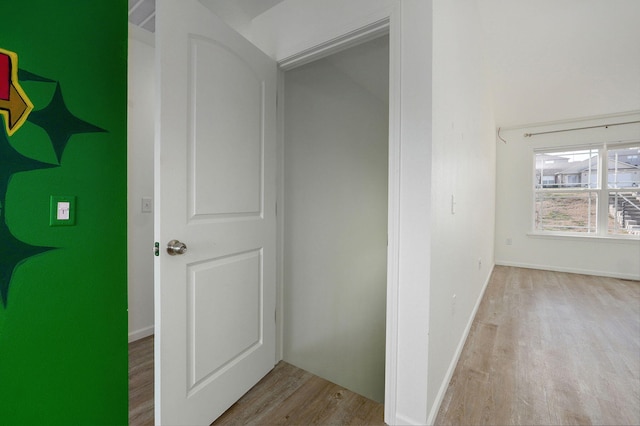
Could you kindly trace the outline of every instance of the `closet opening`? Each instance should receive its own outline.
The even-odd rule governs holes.
[[[389,122],[389,36],[385,35],[284,72],[283,130],[281,164],[281,256],[282,350],[283,360],[378,402],[383,402],[385,387],[385,332],[387,273],[387,241]]]

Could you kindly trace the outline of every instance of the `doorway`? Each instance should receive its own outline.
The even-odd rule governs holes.
[[[389,37],[385,35],[288,71],[284,75],[283,217],[281,234],[283,245],[282,266],[283,360],[379,402],[384,402],[386,287],[387,283],[388,137]]]
[[[285,76],[287,88],[292,89],[294,84],[303,91],[286,90],[285,104],[290,100],[298,102],[315,92],[319,99],[296,111],[318,120],[308,128],[294,126],[285,137],[306,134],[303,143],[287,144],[293,149],[285,149],[284,177],[283,230],[285,252],[283,258],[285,282],[284,305],[284,358],[292,363],[377,401],[383,401],[384,385],[387,202],[388,102],[388,37],[385,36],[288,72]],[[129,223],[134,227],[151,217],[140,210],[144,208],[143,197],[148,198],[150,189],[145,189],[130,199],[131,209],[137,211]],[[326,252],[311,262],[299,257],[305,251],[318,252],[321,238]],[[326,172],[327,179],[317,182],[308,161],[316,159],[315,172]],[[151,262],[147,279],[154,274],[147,243],[140,250],[146,262]],[[141,292],[134,300],[154,300],[152,283],[145,298]],[[152,326],[144,325],[135,337],[143,337],[153,331]],[[299,234],[305,228],[322,232],[318,236]],[[139,99],[130,108],[141,110],[145,101]],[[302,114],[295,123],[309,124]],[[317,205],[307,214],[299,208]],[[135,262],[136,273],[140,274],[142,266]],[[328,154],[321,158],[312,149]],[[135,162],[139,154],[129,155]],[[310,195],[313,199],[308,203],[304,197]],[[342,122],[329,121],[332,116]]]

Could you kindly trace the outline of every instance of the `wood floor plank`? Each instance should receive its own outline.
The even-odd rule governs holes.
[[[640,282],[575,274],[497,266],[491,278],[435,421],[437,425],[503,425],[591,424],[640,425]]]
[[[270,373],[236,403],[213,424],[217,426],[224,425],[383,425],[383,406],[364,397],[289,364],[281,361]]]
[[[383,405],[377,403],[285,362],[280,362],[276,367],[215,422],[215,425],[383,425]],[[154,424],[153,364],[153,336],[129,344],[129,398],[130,402],[129,417],[129,424],[133,426],[148,426]]]
[[[129,424],[137,426],[152,426],[154,423],[154,397],[153,380],[154,370],[153,335],[145,338],[129,343]]]

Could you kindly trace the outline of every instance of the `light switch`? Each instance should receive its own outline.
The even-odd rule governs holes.
[[[142,197],[142,207],[141,211],[144,213],[151,213],[153,209],[153,201],[151,197]]]
[[[71,226],[75,225],[76,196],[50,196],[50,226]]]
[[[58,202],[57,205],[57,219],[60,220],[69,220],[70,216],[70,203],[68,202]]]

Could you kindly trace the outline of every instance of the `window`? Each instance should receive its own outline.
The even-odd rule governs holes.
[[[546,233],[581,234],[640,237],[640,142],[635,144],[590,146],[571,150],[540,150],[534,152],[535,169],[534,190],[534,231]]]

